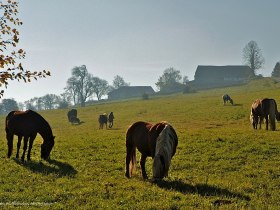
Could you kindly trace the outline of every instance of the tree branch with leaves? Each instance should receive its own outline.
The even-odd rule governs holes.
[[[31,82],[31,78],[37,79],[43,77],[50,76],[50,72],[45,70],[41,71],[31,71],[24,68],[20,60],[25,58],[26,52],[22,49],[17,46],[19,42],[19,34],[18,27],[23,24],[17,16],[19,12],[18,8],[19,6],[18,1],[9,0],[7,1],[1,1],[0,4],[0,66],[0,97],[2,97],[4,93],[3,87],[7,88],[9,81],[15,80],[19,81],[23,80],[25,82]]]

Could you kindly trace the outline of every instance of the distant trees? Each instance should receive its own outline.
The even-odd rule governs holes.
[[[278,62],[276,63],[271,75],[273,77],[280,77],[280,62]]]
[[[124,81],[124,80],[121,76],[117,75],[116,75],[113,80],[113,87],[114,89],[118,89],[120,87],[125,86],[129,86],[130,84]]]
[[[0,113],[2,114],[6,114],[10,112],[11,111],[20,109],[19,108],[17,103],[14,99],[10,98],[12,99],[3,99],[1,104],[0,102]]]
[[[95,93],[96,97],[97,97],[98,101],[100,100],[102,96],[106,95],[108,92],[109,86],[107,81],[99,78],[97,77],[93,77],[92,80],[93,85],[92,90],[93,88],[92,92]]]
[[[261,50],[258,46],[258,44],[254,41],[250,41],[243,49],[243,58],[244,64],[248,65],[252,70],[252,75],[255,76],[256,74],[256,70],[262,68],[265,61],[263,56],[261,52]]]
[[[159,89],[161,93],[167,93],[178,92],[182,91],[184,86],[181,82],[182,77],[180,71],[175,69],[172,67],[165,69],[162,76],[160,76],[157,83],[155,83],[156,85]]]
[[[84,65],[77,67],[77,66],[72,69],[72,77],[70,77],[67,81],[66,91],[68,91],[70,95],[71,95],[74,102],[76,104],[80,103],[81,107],[84,107],[85,105],[86,100],[93,94],[93,83],[92,79],[93,77],[88,71],[85,65]]]
[[[2,89],[0,92],[0,97],[2,97],[4,92],[3,86],[7,88],[7,86],[10,80],[15,80],[19,81],[22,80],[25,82],[30,82],[32,78],[36,79],[41,77],[50,76],[50,72],[45,70],[41,72],[34,71],[34,72],[24,69],[22,64],[18,61],[25,58],[26,52],[22,49],[17,47],[19,40],[19,32],[17,28],[23,23],[17,18],[18,12],[18,2],[9,0],[5,3],[1,1],[0,6],[0,53],[1,51],[0,58],[0,89]]]

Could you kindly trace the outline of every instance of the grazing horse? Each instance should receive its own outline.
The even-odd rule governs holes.
[[[113,112],[110,112],[109,117],[108,115],[109,128],[112,128],[113,127],[113,123],[114,117]]]
[[[73,124],[80,124],[80,120],[81,119],[77,118],[77,110],[75,109],[70,109],[72,110],[68,111],[67,115],[68,117],[68,121],[72,123]]]
[[[140,164],[143,178],[146,179],[148,178],[146,173],[145,166],[146,158],[151,156],[154,160],[153,165],[153,178],[157,179],[161,179],[165,176],[167,176],[172,157],[174,156],[178,142],[178,138],[176,133],[173,127],[169,123],[165,122],[161,122],[154,125],[150,123],[141,121],[133,124],[128,128],[126,135],[126,177],[130,178],[132,174],[136,167],[136,147],[141,154]]]
[[[106,126],[106,130],[107,128],[107,124],[108,118],[106,113],[99,115],[99,120],[98,118],[99,124],[99,129],[103,129],[104,125]]]
[[[19,158],[19,151],[21,144],[22,137],[24,138],[24,142],[23,153],[20,160],[24,161],[27,148],[28,140],[29,144],[27,156],[27,160],[30,160],[30,155],[33,143],[36,136],[38,132],[43,138],[43,143],[41,146],[41,158],[46,160],[49,159],[50,153],[54,145],[54,140],[55,136],[53,136],[52,130],[49,124],[42,116],[35,112],[31,110],[25,111],[13,111],[8,114],[6,118],[6,135],[8,147],[8,159],[11,156],[13,148],[13,136],[16,135],[18,136],[17,151],[16,157]]]
[[[227,102],[229,101],[233,106],[233,101],[231,97],[227,94],[226,94],[222,96],[224,106],[226,103]]]
[[[278,121],[280,121],[280,115],[277,109],[277,105],[274,99],[265,98],[263,99],[258,99],[252,104],[251,113],[251,117],[252,121],[251,122],[254,128],[257,129],[257,125],[259,121],[260,125],[259,129],[260,127],[261,129],[261,124],[264,118],[266,121],[266,130],[268,130],[268,124],[270,124],[270,129],[274,131],[276,128],[275,119]]]
[[[276,129],[275,118],[278,122],[280,120],[280,116],[278,111],[277,109],[277,105],[274,99],[270,99],[266,98],[261,100],[261,105],[263,117],[265,118],[266,122],[266,130],[268,130],[268,122],[270,125],[270,129],[274,131]]]
[[[251,107],[251,111],[250,118],[251,123],[254,129],[257,129],[258,123],[259,125],[259,129],[261,129],[261,125],[263,121],[263,116],[261,103],[261,99],[256,99],[253,103]]]

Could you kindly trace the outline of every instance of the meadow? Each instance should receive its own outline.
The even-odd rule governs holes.
[[[14,151],[11,159],[6,158],[7,148],[5,133],[5,116],[0,117],[2,127],[0,134],[2,141],[0,148],[1,173],[0,178],[0,208],[7,209],[107,209],[279,209],[280,203],[280,123],[276,123],[276,131],[254,130],[249,122],[250,106],[255,99],[267,97],[274,98],[280,108],[280,83],[267,78],[260,80],[253,81],[246,85],[201,91],[195,93],[153,97],[148,100],[137,99],[95,104],[84,108],[77,108],[78,116],[83,123],[79,125],[71,125],[67,119],[67,109],[45,111],[39,112],[50,124],[56,137],[54,148],[51,153],[51,161],[40,161],[40,151],[41,137],[37,135],[31,155],[31,161],[23,163],[15,158],[16,141],[14,139]],[[138,163],[136,172],[130,180],[124,176],[126,151],[125,142],[125,134],[129,125],[137,121],[148,121],[154,123],[164,120],[170,122],[175,129],[179,138],[179,142],[176,153],[172,160],[169,176],[162,181],[155,183],[151,181],[152,173],[152,161],[149,157],[146,165],[149,179],[143,181]],[[110,129],[98,130],[98,114],[113,111],[115,116],[114,127]],[[229,94],[235,102],[235,106],[223,105],[222,96],[225,92]],[[138,161],[141,153],[137,153]]]

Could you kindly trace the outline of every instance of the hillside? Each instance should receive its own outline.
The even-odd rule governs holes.
[[[4,125],[4,116],[0,118],[2,126],[0,133],[2,140],[0,147],[1,167],[0,204],[6,208],[13,206],[20,208],[33,208],[42,207],[46,209],[114,209],[208,209],[220,206],[223,209],[278,209],[280,204],[280,196],[279,192],[280,184],[280,140],[279,136],[280,122],[276,126],[276,131],[253,130],[249,120],[250,108],[254,99],[267,97],[274,98],[280,108],[280,83],[269,78],[254,81],[246,85],[205,91],[189,94],[180,94],[158,97],[147,100],[135,100],[98,104],[78,109],[78,116],[83,123],[79,125],[71,125],[67,120],[67,110],[56,110],[40,112],[50,124],[56,137],[54,149],[51,154],[52,162],[40,161],[40,146],[42,139],[37,135],[31,155],[32,161],[23,163],[14,158],[16,151],[16,136],[14,142],[14,151],[11,159],[6,158],[7,150]],[[125,155],[125,134],[129,125],[140,120],[154,123],[165,120],[173,125],[179,138],[179,144],[175,155],[172,160],[169,177],[158,183],[152,183],[150,179],[145,182],[141,177],[139,164],[136,174],[130,179],[125,178],[124,173]],[[98,130],[98,114],[114,111],[115,119],[113,129]],[[233,99],[236,106],[223,105],[222,96],[227,92]],[[152,162],[151,157],[147,162],[147,169],[148,177],[152,176],[151,166]],[[136,160],[140,158],[139,152]]]

